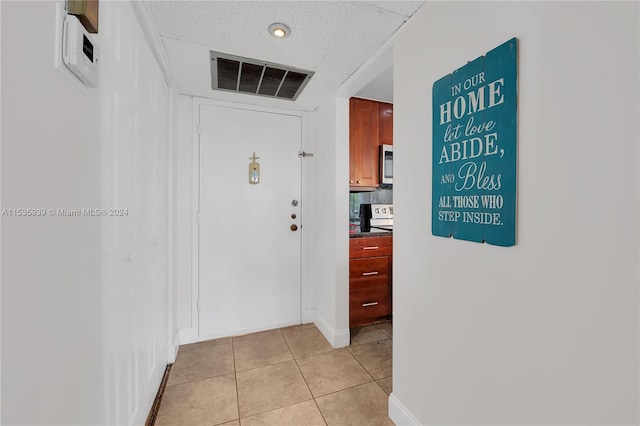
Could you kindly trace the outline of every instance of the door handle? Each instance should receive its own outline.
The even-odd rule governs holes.
[[[290,227],[291,231],[295,232],[296,230],[297,232],[298,226],[296,224],[292,224]]]
[[[379,302],[371,302],[367,303],[363,303],[362,306],[363,307],[367,307],[374,306],[379,304]]]
[[[364,276],[368,276],[377,275],[380,273],[377,271],[373,272],[363,272],[362,275]]]

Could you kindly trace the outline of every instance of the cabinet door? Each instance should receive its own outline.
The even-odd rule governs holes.
[[[379,113],[378,102],[355,98],[351,98],[350,103],[350,186],[355,187],[377,187],[379,184]]]
[[[391,302],[391,290],[389,286],[384,286],[369,289],[350,291],[349,308],[350,306],[349,317],[350,327],[371,323],[377,320],[388,318],[391,314],[392,305]]]
[[[379,103],[379,142],[382,146],[382,144],[393,145],[393,104],[385,103]]]

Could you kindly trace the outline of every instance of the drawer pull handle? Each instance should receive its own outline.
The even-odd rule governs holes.
[[[367,307],[374,306],[379,304],[379,302],[371,302],[367,303],[363,303],[362,306],[363,307]]]
[[[379,247],[377,246],[367,246],[369,247],[364,247],[361,249],[366,250],[372,250],[379,249]]]
[[[366,272],[362,273],[363,276],[367,276],[378,275],[379,273],[378,271],[375,271],[371,272]]]

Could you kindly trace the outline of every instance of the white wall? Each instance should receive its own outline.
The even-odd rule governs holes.
[[[147,417],[171,353],[171,322],[169,262],[169,190],[169,142],[171,135],[170,91],[162,71],[147,42],[133,4],[129,2],[101,2],[100,7],[100,85],[102,132],[102,150],[101,165],[103,180],[101,188],[101,205],[107,208],[114,207],[127,209],[127,214],[120,217],[105,217],[103,223],[102,256],[103,323],[106,424],[142,424]]]
[[[171,352],[169,240],[169,165],[170,111],[168,86],[141,30],[134,6],[131,2],[102,2],[100,8],[100,32],[95,38],[100,54],[100,88],[87,90],[64,69],[54,69],[54,47],[56,36],[56,2],[2,2],[2,208],[121,208],[128,212],[120,216],[40,217],[2,217],[2,424],[144,424]]]
[[[102,326],[100,274],[100,220],[90,217],[18,217],[2,216],[2,232],[2,331],[2,424],[98,424],[103,423]],[[2,71],[2,120],[1,139],[2,209],[29,208],[86,208],[100,206],[100,169],[99,100],[97,90],[84,91],[70,79],[54,68],[55,2],[12,2],[2,1],[1,5]]]
[[[635,424],[639,423],[638,356],[638,264],[639,258],[638,217],[639,17],[638,2],[532,2],[428,2],[409,23],[394,43],[394,137],[396,225],[394,235],[394,380],[390,406],[392,419],[399,424]],[[431,236],[431,171],[423,167],[431,163],[431,89],[433,82],[515,36],[519,39],[518,145],[519,159],[517,246],[504,248]]]
[[[176,235],[175,243],[176,247],[177,307],[178,316],[177,321],[179,329],[191,328],[192,322],[192,248],[193,188],[193,115],[192,108],[193,100],[192,96],[178,95],[174,101],[174,108],[176,112],[176,133],[177,133],[175,150],[176,178],[176,201],[175,205]]]
[[[346,238],[348,231],[348,138],[346,143],[339,137],[344,131],[344,125],[348,136],[348,100],[331,96],[326,99],[312,115],[312,137],[309,149],[315,156],[306,161],[303,171],[307,183],[304,189],[306,193],[305,204],[303,256],[304,262],[303,272],[313,292],[313,299],[315,311],[314,322],[334,347],[349,345],[348,310],[348,242]]]
[[[306,241],[303,256],[306,266],[303,272],[314,293],[315,323],[335,348],[350,345],[349,316],[349,237],[348,231],[349,217],[349,98],[364,90],[373,81],[379,83],[392,66],[393,52],[390,40],[349,78],[340,87],[335,94],[328,95],[310,117],[313,124],[312,151],[316,153],[316,157],[305,163],[305,178],[308,183],[304,190],[311,195],[305,204],[310,213],[306,215],[305,228]],[[310,225],[309,218],[314,219]]]

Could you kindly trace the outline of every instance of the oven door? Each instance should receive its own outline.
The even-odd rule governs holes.
[[[381,145],[380,158],[380,183],[385,185],[389,185],[393,184],[393,145],[385,145]]]

